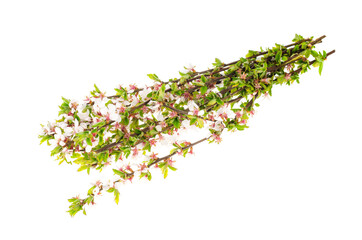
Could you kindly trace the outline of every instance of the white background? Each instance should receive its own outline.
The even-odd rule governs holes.
[[[1,103],[0,239],[142,239],[362,239],[362,211],[361,102],[361,13],[356,1],[104,1],[28,1],[4,0],[0,3],[0,57]],[[121,188],[120,204],[116,206],[110,194],[105,194],[95,206],[89,207],[85,217],[80,212],[72,219],[66,212],[68,205],[67,198],[86,192],[93,178],[84,172],[78,173],[75,166],[57,164],[50,156],[50,148],[39,144],[38,135],[40,124],[55,119],[62,96],[80,100],[90,92],[94,83],[109,93],[120,83],[151,84],[146,74],[155,73],[165,80],[178,76],[178,71],[191,62],[198,70],[208,69],[216,56],[226,63],[246,55],[248,49],[258,50],[260,46],[272,47],[274,43],[289,44],[297,32],[305,37],[327,35],[317,50],[337,50],[326,62],[321,77],[316,68],[301,76],[300,85],[275,87],[271,99],[260,101],[261,105],[246,131],[225,134],[221,145],[205,143],[195,147],[196,156],[178,159],[177,163],[178,171],[170,173],[166,181],[156,174],[151,182],[136,182]]]

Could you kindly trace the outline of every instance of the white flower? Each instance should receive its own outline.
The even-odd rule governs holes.
[[[148,94],[153,90],[150,89],[145,87],[142,91],[139,92],[139,94],[144,101],[146,99]]]
[[[55,128],[55,132],[56,134],[54,136],[55,142],[61,146],[64,146],[65,144],[64,139],[65,141],[65,137],[62,133],[61,129],[58,127]]]
[[[217,131],[221,131],[224,127],[223,123],[221,122],[223,121],[216,121],[215,126],[213,129]]]
[[[77,133],[85,131],[83,130],[87,128],[87,124],[83,123],[80,123],[79,125],[79,121],[76,119],[75,118],[74,125],[74,130],[73,128],[74,133]]]
[[[87,147],[85,149],[86,152],[89,153],[91,151],[92,147],[93,146],[87,145]]]
[[[190,100],[187,104],[189,111],[193,112],[194,110],[198,110],[199,108],[197,104],[192,100]]]
[[[186,119],[182,121],[181,126],[185,128],[191,127],[190,126],[190,120]]]
[[[132,102],[131,103],[131,107],[135,106],[139,103],[139,99],[138,98],[134,98]]]
[[[163,116],[161,111],[159,111],[155,114],[155,119],[156,117],[157,121],[163,121],[165,119],[164,116]]]
[[[158,132],[160,132],[162,130],[162,126],[160,125],[158,125],[155,127]]]
[[[186,64],[188,65],[183,68],[185,69],[179,72],[185,73],[185,74],[189,72],[194,71],[194,69],[196,66],[191,64],[190,62],[189,64]]]
[[[89,111],[87,110],[85,110],[86,104],[80,104],[82,105],[78,105],[77,110],[78,111],[77,114],[79,118],[83,121],[90,121],[91,118],[89,116]]]
[[[65,127],[67,128],[64,128],[64,136],[67,137],[71,136],[73,133],[73,128],[69,127]]]

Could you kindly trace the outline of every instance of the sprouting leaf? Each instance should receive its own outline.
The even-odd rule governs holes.
[[[119,197],[120,193],[118,189],[114,189],[114,193],[116,205],[117,204],[119,203]]]
[[[282,51],[278,51],[275,57],[276,62],[279,63],[280,63],[280,60],[282,55]]]
[[[293,40],[291,41],[296,42],[303,40],[304,39],[301,35],[295,34],[295,36]]]
[[[125,179],[126,176],[125,173],[116,169],[113,169],[113,172],[117,175],[124,179]]]
[[[176,171],[178,169],[170,165],[168,165],[169,169],[173,170],[171,171]]]
[[[197,125],[199,128],[203,128],[204,124],[204,120],[200,118],[197,118]]]
[[[168,175],[168,169],[167,164],[166,164],[162,166],[161,170],[163,175],[164,175],[164,180]]]
[[[161,81],[157,75],[155,74],[147,74],[148,77],[153,80],[158,82],[162,82]]]
[[[319,75],[321,75],[323,67],[323,62],[320,62],[319,65]]]
[[[87,169],[88,168],[90,167],[86,165],[84,165],[80,167],[80,169],[79,167],[77,171],[79,172]]]
[[[215,59],[215,63],[212,64],[216,67],[219,67],[223,65],[223,64],[220,59],[216,58]]]
[[[96,84],[94,84],[94,87],[97,93],[100,93],[100,91]]]

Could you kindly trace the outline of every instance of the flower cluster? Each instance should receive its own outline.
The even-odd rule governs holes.
[[[115,90],[115,95],[108,96],[95,85],[89,96],[80,101],[63,98],[58,117],[55,121],[42,126],[42,131],[40,135],[41,143],[46,142],[53,147],[51,154],[61,162],[79,164],[79,171],[101,170],[107,166],[116,166],[112,169],[116,178],[108,183],[96,182],[89,190],[86,198],[71,198],[69,212],[72,216],[84,209],[84,204],[94,204],[94,198],[104,191],[114,193],[115,201],[119,201],[119,184],[132,181],[135,177],[151,180],[151,168],[159,168],[166,179],[169,170],[175,171],[175,158],[179,155],[185,156],[193,153],[193,146],[205,141],[218,143],[222,141],[221,135],[225,128],[229,131],[244,130],[247,126],[248,119],[255,113],[256,101],[260,96],[272,96],[272,86],[299,82],[299,74],[307,71],[311,65],[319,67],[321,73],[323,62],[330,53],[312,50],[325,36],[316,39],[303,37],[296,35],[292,44],[285,46],[277,44],[272,48],[259,52],[250,50],[246,57],[225,65],[217,58],[212,68],[198,73],[193,65],[180,72],[180,77],[163,81],[155,74],[147,74],[154,81],[153,85],[140,87],[134,84],[127,86],[120,85]],[[195,143],[179,139],[180,133],[190,129],[206,129],[207,135]],[[158,157],[157,146],[161,145],[173,147],[168,155]],[[314,57],[313,61],[308,60],[310,55]]]

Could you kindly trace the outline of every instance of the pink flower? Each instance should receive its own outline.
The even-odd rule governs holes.
[[[139,151],[137,147],[136,147],[132,149],[133,155],[134,157],[138,155]]]
[[[260,89],[261,87],[261,86],[257,79],[254,81],[254,85],[256,89]]]
[[[172,111],[169,116],[171,118],[176,117],[177,116],[177,112],[173,111]]]
[[[185,92],[183,95],[185,99],[190,100],[192,99],[192,95],[188,92]]]
[[[241,69],[238,69],[237,72],[238,73],[240,78],[244,80],[246,79],[247,74],[245,72],[241,73]]]
[[[173,163],[176,161],[174,161],[170,158],[166,160],[166,161],[168,165],[173,166]]]
[[[218,115],[224,120],[226,120],[228,117],[227,113],[224,112]]]
[[[152,152],[150,156],[151,159],[154,160],[158,159],[157,155],[159,154]]]
[[[270,79],[268,78],[264,78],[260,80],[262,81],[262,82],[266,84],[270,84]]]
[[[138,165],[139,167],[139,169],[141,172],[145,169],[147,169],[147,165],[144,163]]]
[[[130,84],[132,85],[129,85],[130,90],[136,90],[137,88],[134,84]]]
[[[155,140],[157,139],[152,139],[150,140],[149,141],[151,146],[156,146],[157,141]]]
[[[240,111],[238,111],[235,113],[237,118],[243,117],[242,116],[242,112]]]
[[[291,71],[293,68],[291,64],[288,64],[286,67],[288,71]]]
[[[285,79],[288,80],[292,79],[291,78],[290,79],[291,75],[292,74],[288,73],[285,75]]]
[[[221,135],[218,135],[214,133],[213,135],[212,133],[212,139],[216,141],[218,143],[220,143],[222,140],[220,136]]]

